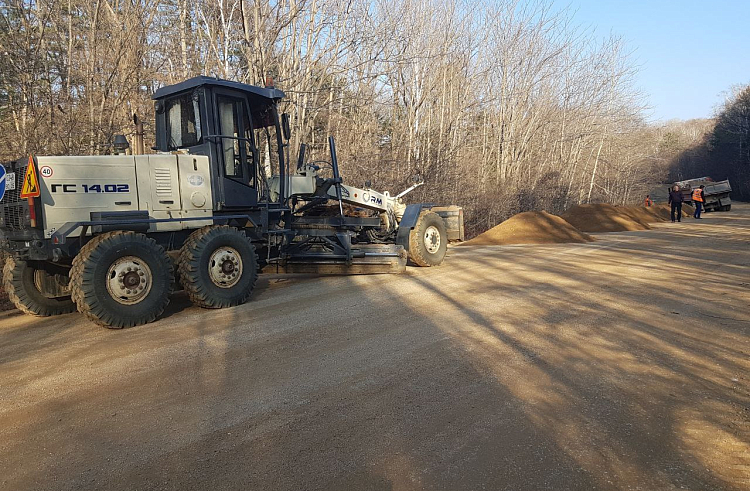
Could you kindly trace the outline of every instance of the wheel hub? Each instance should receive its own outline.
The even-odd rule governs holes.
[[[228,247],[219,247],[211,256],[209,262],[209,276],[213,284],[221,288],[230,288],[236,284],[240,279],[242,274],[242,261],[239,253],[234,248]]]
[[[122,279],[122,282],[126,288],[136,288],[140,283],[140,277],[136,271],[132,271],[127,273],[126,273]]]
[[[147,264],[139,258],[134,256],[126,256],[116,260],[108,269],[106,286],[108,292],[113,299],[119,303],[125,305],[133,305],[138,303],[144,299],[151,290],[153,280],[151,271]]]
[[[428,253],[433,254],[437,253],[440,247],[441,243],[440,233],[438,229],[434,226],[429,226],[426,230],[424,236],[424,243]]]

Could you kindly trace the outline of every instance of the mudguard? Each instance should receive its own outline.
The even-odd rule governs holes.
[[[396,239],[396,244],[404,247],[408,253],[409,248],[409,235],[411,231],[416,225],[420,215],[423,210],[432,208],[433,204],[419,203],[407,205],[406,209],[399,223]]]

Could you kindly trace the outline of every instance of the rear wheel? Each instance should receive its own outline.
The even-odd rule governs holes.
[[[10,299],[17,308],[27,314],[38,316],[50,316],[73,312],[76,308],[71,298],[65,291],[67,287],[67,277],[59,273],[55,274],[47,271],[37,263],[24,261],[7,256],[3,270],[3,286]]]
[[[208,226],[193,232],[181,250],[178,268],[181,282],[193,303],[204,308],[220,308],[234,306],[244,303],[252,293],[258,274],[258,262],[254,246],[242,231],[229,226]]]
[[[409,257],[413,263],[421,267],[438,266],[443,262],[447,249],[447,234],[444,222],[440,216],[435,213],[430,211],[425,211],[419,217],[417,223],[410,233],[409,238]]]
[[[173,286],[173,269],[171,260],[163,248],[152,239],[138,233],[117,231],[104,234],[89,242],[74,259],[71,274],[71,291],[79,311],[95,323],[110,328],[132,327],[154,321],[166,309]]]

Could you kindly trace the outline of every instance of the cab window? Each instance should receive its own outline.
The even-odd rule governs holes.
[[[254,129],[254,137],[259,153],[260,167],[259,172],[262,177],[269,178],[274,175],[279,173],[278,152],[278,144],[275,124]]]
[[[222,148],[225,172],[226,177],[238,178],[242,178],[242,158],[240,146],[241,142],[239,139],[241,135],[239,124],[240,106],[241,100],[233,99],[223,97],[219,97],[218,102],[220,131],[222,136],[227,136],[230,138],[222,138]]]
[[[202,138],[199,106],[197,98],[190,94],[183,95],[169,100],[166,107],[167,117],[167,134],[169,138],[168,144],[168,148],[172,150],[189,147],[202,143]]]

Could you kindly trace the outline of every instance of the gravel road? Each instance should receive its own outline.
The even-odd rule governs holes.
[[[184,295],[176,294],[165,318],[153,324],[120,331],[98,328],[74,314],[41,320],[12,313],[0,316],[0,490],[164,489],[426,489],[554,490],[573,489],[750,489],[750,205],[736,205],[730,213],[707,213],[704,220],[660,224],[650,231],[597,235],[596,243],[568,245],[459,247],[440,268],[411,268],[403,275],[314,278],[264,275],[250,303],[236,308],[208,312],[191,306]]]

